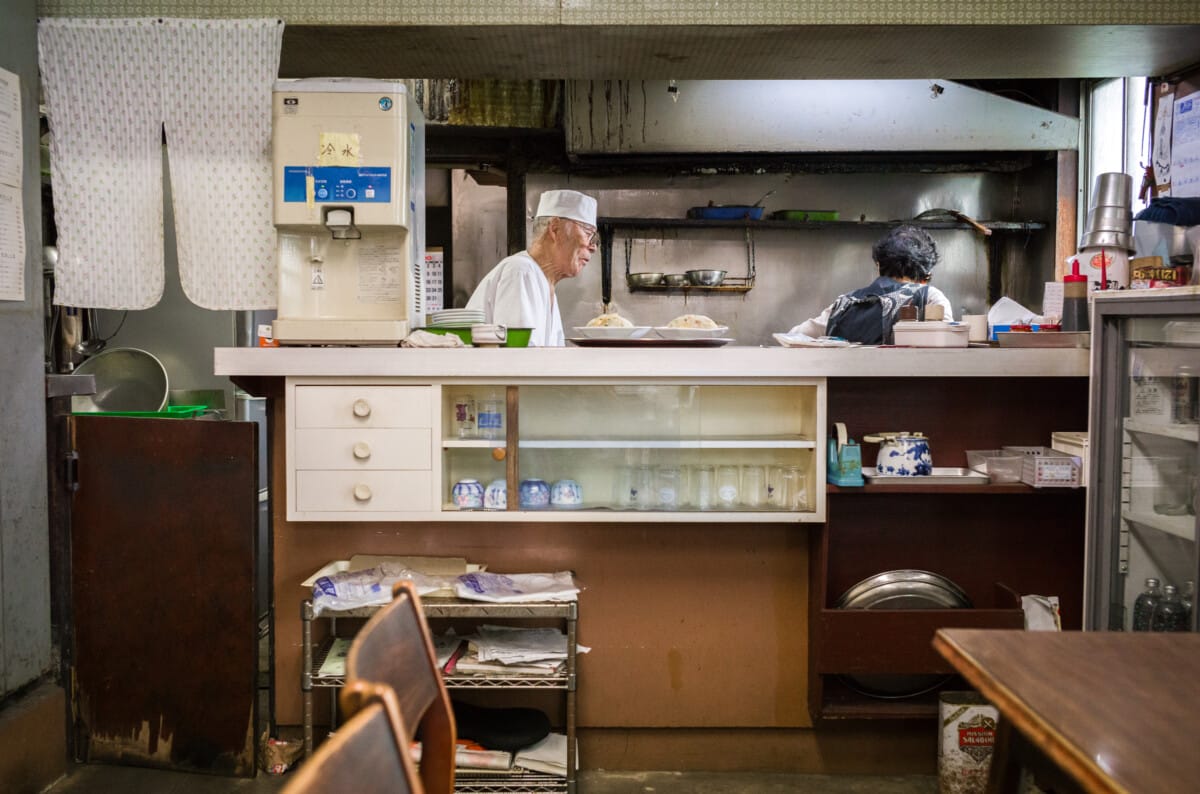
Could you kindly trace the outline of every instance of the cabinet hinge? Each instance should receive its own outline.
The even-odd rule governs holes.
[[[79,488],[78,473],[78,466],[79,456],[77,451],[71,450],[64,455],[64,482],[67,489],[72,492],[76,492]]]

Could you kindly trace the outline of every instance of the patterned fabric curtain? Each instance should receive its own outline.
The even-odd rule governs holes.
[[[182,290],[193,303],[208,309],[268,309],[276,306],[275,230],[272,221],[271,140],[271,90],[278,73],[283,26],[278,20],[201,20],[169,19],[163,20],[163,104]]]
[[[277,73],[283,26],[278,20],[90,19],[47,18],[39,23],[39,56],[51,130],[52,174],[59,241],[55,304],[112,309],[144,309],[158,303],[163,289],[163,205],[161,139],[166,126],[181,283],[191,301],[208,309],[255,309],[275,307],[274,229],[271,223],[270,94]]]
[[[156,20],[144,19],[43,19],[39,25],[39,62],[51,130],[50,149],[59,255],[55,278],[55,304],[113,309],[143,309],[158,303],[164,287],[160,59]]]

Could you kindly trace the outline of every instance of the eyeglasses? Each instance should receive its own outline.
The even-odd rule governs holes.
[[[587,246],[596,245],[599,240],[598,230],[594,227],[572,219],[571,222],[584,232],[587,237]]]

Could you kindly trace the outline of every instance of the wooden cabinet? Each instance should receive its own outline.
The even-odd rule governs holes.
[[[830,486],[826,525],[810,539],[810,708],[814,719],[931,717],[936,714],[938,691],[954,681],[941,682],[954,671],[930,646],[935,630],[944,627],[1019,628],[1024,625],[1019,595],[1058,596],[1064,629],[1077,629],[1081,626],[1085,492],[1082,488],[1032,488],[1023,484],[913,485]],[[913,378],[901,380],[831,379],[829,409],[831,420],[846,422],[853,436],[893,429],[920,430],[929,436],[935,466],[964,466],[966,449],[1045,444],[1055,430],[1079,430],[1086,424],[1086,378],[1039,379]],[[851,587],[874,574],[897,569],[923,569],[948,577],[969,595],[971,609],[879,610],[838,610],[837,600]],[[877,676],[908,676],[915,692],[923,681],[933,685],[927,693],[910,697],[867,696],[855,682]],[[1020,412],[996,413],[997,394],[1026,395]],[[875,444],[864,445],[865,465],[874,464]]]

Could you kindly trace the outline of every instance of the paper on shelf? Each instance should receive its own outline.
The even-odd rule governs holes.
[[[346,661],[352,642],[350,638],[336,638],[318,672],[318,677],[340,677],[345,675],[345,669]]]
[[[506,575],[479,571],[459,576],[456,583],[456,595],[464,599],[503,603],[516,603],[540,601],[576,601],[579,591],[570,572],[514,574]]]
[[[514,758],[514,764],[524,768],[564,777],[567,773],[567,737],[563,734],[552,732],[540,741],[517,752]]]

